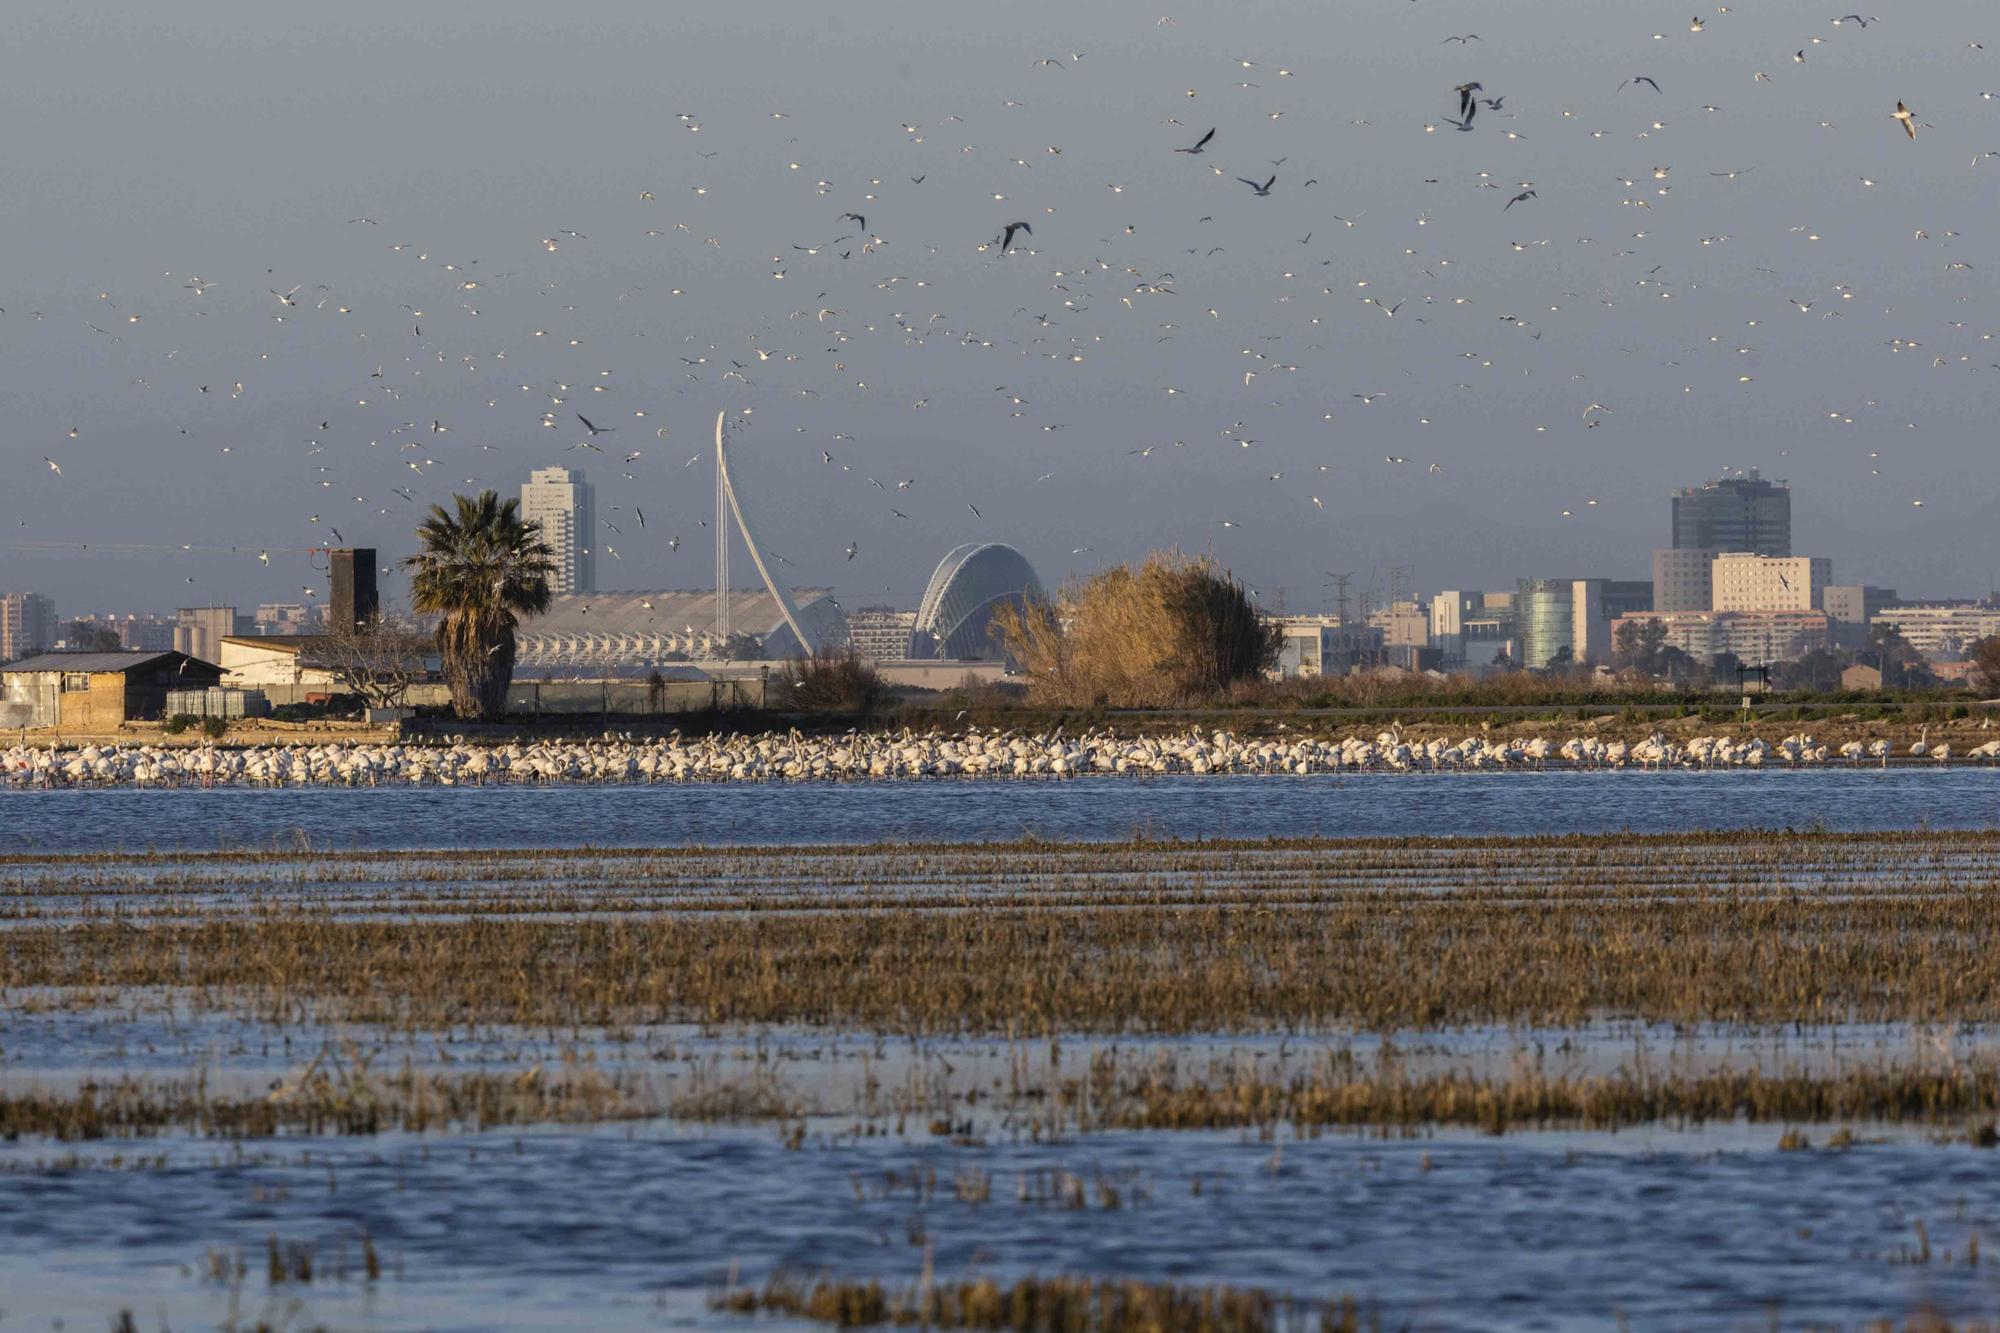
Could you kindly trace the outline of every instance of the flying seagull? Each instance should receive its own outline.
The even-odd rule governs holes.
[[[1909,110],[1903,101],[1899,100],[1896,108],[1891,117],[1901,122],[1909,138],[1913,140],[1916,136],[1916,125],[1913,112]]]
[[[601,428],[596,426],[580,413],[577,413],[578,418],[585,426],[592,437],[605,433],[611,433],[616,428]]]
[[[1504,212],[1510,209],[1514,204],[1538,197],[1536,190],[1532,188],[1527,188],[1510,199],[1503,209]]]
[[[1643,83],[1651,87],[1657,94],[1662,91],[1657,83],[1653,78],[1646,76],[1632,76],[1621,83],[1616,91],[1622,91],[1623,87]]]
[[[1475,99],[1474,94],[1483,91],[1483,84],[1475,81],[1458,85],[1455,90],[1460,95],[1460,119],[1469,121],[1473,111]]]
[[[1032,228],[1025,220],[1004,224],[1001,246],[1003,253],[1011,248],[1013,238],[1017,232],[1033,235]]]
[[[1267,181],[1261,184],[1247,178],[1237,178],[1240,182],[1250,186],[1257,197],[1268,197],[1277,175],[1273,174]]]
[[[1216,130],[1212,127],[1193,147],[1185,148],[1175,148],[1173,152],[1190,155],[1197,155],[1202,154],[1206,145],[1216,135]]]

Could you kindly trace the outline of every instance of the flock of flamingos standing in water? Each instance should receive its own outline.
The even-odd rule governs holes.
[[[0,786],[19,788],[81,786],[247,786],[254,787],[696,783],[994,778],[1066,778],[1099,775],[1226,774],[1308,774],[1529,769],[1701,769],[1906,763],[2000,762],[2000,738],[1958,752],[1948,743],[1930,745],[1927,731],[1905,748],[1884,739],[1846,741],[1836,747],[1797,733],[1777,742],[1706,735],[1677,743],[1658,733],[1636,742],[1585,737],[1567,739],[1407,739],[1399,729],[1365,737],[1244,737],[1225,731],[1123,736],[1104,728],[1074,734],[974,730],[960,734],[856,731],[823,737],[795,732],[642,739],[621,736],[503,745],[466,743],[336,743],[177,748],[149,745],[89,745],[76,750],[20,746],[0,751]]]

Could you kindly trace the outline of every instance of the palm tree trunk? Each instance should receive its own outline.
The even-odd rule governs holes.
[[[439,625],[438,638],[443,674],[450,693],[455,716],[462,720],[496,721],[503,716],[515,658],[515,640],[511,629],[470,614],[447,615]]]
[[[501,624],[494,633],[484,656],[485,672],[479,687],[479,714],[482,721],[498,721],[504,717],[517,652],[515,636],[511,628]]]

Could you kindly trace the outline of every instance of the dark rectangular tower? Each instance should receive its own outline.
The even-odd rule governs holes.
[[[1790,492],[1785,483],[1766,481],[1753,467],[1741,475],[1714,480],[1701,487],[1681,489],[1672,495],[1673,548],[1680,549],[1707,549],[1724,552],[1748,552],[1771,557],[1789,557],[1792,553]]]
[[[335,548],[330,551],[330,592],[327,627],[330,632],[341,633],[374,622],[379,612],[375,548]]]

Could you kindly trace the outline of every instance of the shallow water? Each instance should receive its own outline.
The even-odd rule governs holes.
[[[1624,771],[1098,778],[1069,781],[948,781],[799,785],[685,785],[519,788],[225,789],[0,791],[0,853],[310,845],[341,850],[471,846],[528,847],[1007,840],[1030,834],[1053,839],[1116,839],[1138,832],[1173,837],[1358,836],[1557,833],[1823,826],[1835,830],[2000,827],[2000,771],[1979,767],[1867,769]]]
[[[716,1031],[680,1024],[612,1033],[498,1028],[398,1035],[294,1014],[283,1029],[180,991],[110,992],[72,1010],[62,994],[12,991],[0,1016],[0,1093],[77,1089],[90,1079],[210,1077],[214,1092],[258,1097],[330,1045],[376,1051],[378,1068],[506,1072],[581,1056],[642,1077],[657,1108],[694,1086],[767,1076],[816,1111],[802,1146],[788,1149],[778,1126],[707,1126],[661,1117],[617,1126],[224,1142],[173,1134],[72,1147],[43,1139],[0,1144],[0,1328],[96,1327],[128,1308],[140,1327],[518,1328],[811,1328],[789,1320],[725,1318],[706,1306],[720,1286],[785,1271],[914,1284],[928,1261],[940,1279],[1068,1274],[1252,1286],[1312,1301],[1354,1297],[1391,1327],[1540,1329],[1794,1327],[2000,1310],[2000,1266],[1968,1257],[2000,1229],[2000,1155],[1964,1145],[1966,1125],[1855,1125],[1863,1142],[1847,1151],[1780,1151],[1781,1125],[1651,1126],[1607,1132],[1427,1133],[1092,1132],[1063,1137],[993,1094],[1027,1058],[1034,1089],[1053,1081],[1053,1048],[959,1039],[915,1044],[816,1030]],[[0,792],[0,850],[16,853],[299,845],[333,849],[1074,838],[1524,833],[1804,826],[1852,829],[2000,827],[2000,776],[1982,769],[1138,779],[829,786]],[[174,857],[135,867],[25,861],[0,873],[0,902],[53,919],[115,911],[137,930],[151,918],[246,910],[238,881],[337,918],[399,908],[397,894],[454,894],[453,910],[548,886],[651,885],[680,911],[710,892],[916,892],[922,888],[818,852],[764,858],[740,885],[726,873],[548,857],[511,879],[480,857],[400,857],[349,865],[321,855],[251,872]],[[1991,1051],[1993,1030],[1831,1025],[1765,1031],[1606,1024],[1570,1030],[1484,1028],[1392,1034],[1402,1067],[1500,1075],[1527,1065],[1586,1076],[1624,1066],[1830,1068],[1848,1061],[1973,1061]],[[1865,893],[1886,862],[1941,889],[1988,874],[1987,841],[1813,856],[1747,868],[1744,888]],[[1064,1041],[1062,1075],[1080,1074],[1108,1046],[1135,1058],[1245,1059],[1274,1074],[1343,1052],[1362,1062],[1384,1057],[1377,1035],[1293,1034]],[[314,1281],[270,1283],[264,1250],[270,1237],[315,1249]],[[1724,874],[1729,849],[1695,844],[1658,862],[1660,881]],[[981,1089],[976,1131],[961,1142],[928,1132],[937,1090],[964,1115]],[[240,1281],[209,1276],[210,1251],[243,1257]],[[1238,854],[1233,874],[1247,885],[1286,888]],[[386,1265],[373,1283],[361,1270],[364,1232]],[[1839,1126],[1804,1127],[1822,1145]]]
[[[2000,1269],[1967,1258],[2000,1227],[1999,1155],[1951,1142],[1949,1127],[1857,1125],[1863,1142],[1847,1151],[1780,1151],[1781,1125],[1648,1126],[1611,1133],[1327,1132],[1029,1132],[994,1099],[1008,1068],[1027,1068],[1030,1086],[1090,1067],[1097,1052],[1250,1060],[1276,1075],[1348,1049],[1364,1063],[1384,1055],[1378,1036],[886,1042],[807,1029],[705,1029],[680,1023],[611,1033],[493,1028],[441,1036],[293,1022],[282,1028],[189,1005],[169,992],[130,992],[122,1010],[45,1009],[61,995],[39,992],[8,1034],[0,1091],[70,1086],[93,1074],[187,1075],[195,1062],[218,1073],[210,1087],[260,1090],[327,1042],[382,1046],[378,1066],[516,1069],[579,1048],[616,1068],[653,1070],[666,1086],[764,1071],[820,1107],[800,1148],[785,1147],[782,1126],[702,1126],[661,1118],[624,1126],[344,1138],[289,1135],[237,1143],[174,1134],[72,1147],[43,1140],[0,1145],[0,1309],[10,1327],[95,1326],[124,1308],[170,1327],[267,1318],[282,1327],[390,1328],[729,1327],[705,1302],[727,1279],[759,1284],[777,1271],[914,1284],[928,1257],[940,1278],[1074,1273],[1256,1287],[1312,1301],[1353,1297],[1396,1328],[1604,1328],[1622,1314],[1634,1327],[1733,1328],[1903,1317],[1920,1308],[1951,1315],[1988,1314],[2000,1299]],[[1617,1065],[1827,1067],[1858,1058],[1972,1058],[1991,1044],[1987,1031],[1940,1033],[1895,1024],[1759,1031],[1614,1024],[1578,1029],[1487,1028],[1394,1034],[1401,1067],[1605,1072]],[[928,1111],[848,1115],[865,1082],[888,1088],[985,1088],[969,1140],[931,1134]],[[271,1285],[264,1264],[269,1237],[314,1248],[315,1280]],[[207,1277],[209,1251],[241,1255],[247,1272],[236,1284]],[[384,1276],[371,1284],[361,1270],[364,1232],[383,1256]],[[759,1316],[743,1328],[808,1328]],[[1836,1125],[1805,1127],[1823,1145]]]
[[[757,1130],[541,1132],[423,1140],[286,1140],[245,1153],[184,1141],[142,1149],[169,1154],[165,1170],[14,1170],[0,1191],[0,1282],[12,1324],[97,1326],[122,1306],[182,1328],[225,1315],[230,1291],[198,1275],[205,1250],[242,1248],[250,1270],[236,1308],[255,1317],[294,1301],[292,1326],[514,1328],[724,1326],[702,1303],[732,1270],[757,1283],[778,1268],[915,1282],[929,1251],[939,1277],[1075,1272],[1258,1286],[1309,1298],[1348,1295],[1416,1327],[1603,1328],[1621,1314],[1638,1327],[1741,1327],[1903,1316],[1921,1307],[1949,1314],[1989,1311],[2000,1296],[2000,1268],[1965,1262],[1969,1239],[2000,1227],[1992,1152],[1888,1141],[1837,1153],[1775,1151],[1776,1130],[1725,1127],[1708,1131],[1379,1141],[1360,1137],[1270,1141],[1230,1134],[1111,1134],[1052,1144],[1014,1143],[978,1149],[881,1139],[790,1151]],[[319,1245],[316,1282],[269,1287],[263,1249],[271,1236]],[[356,1245],[365,1229],[387,1266],[379,1284],[360,1279]],[[953,1179],[969,1170],[990,1173],[990,1201],[957,1198]],[[1060,1171],[1081,1179],[1082,1207],[1066,1206]],[[0,1168],[49,1152],[0,1149]],[[799,1327],[760,1318],[744,1328]],[[334,1277],[343,1244],[348,1278]]]

